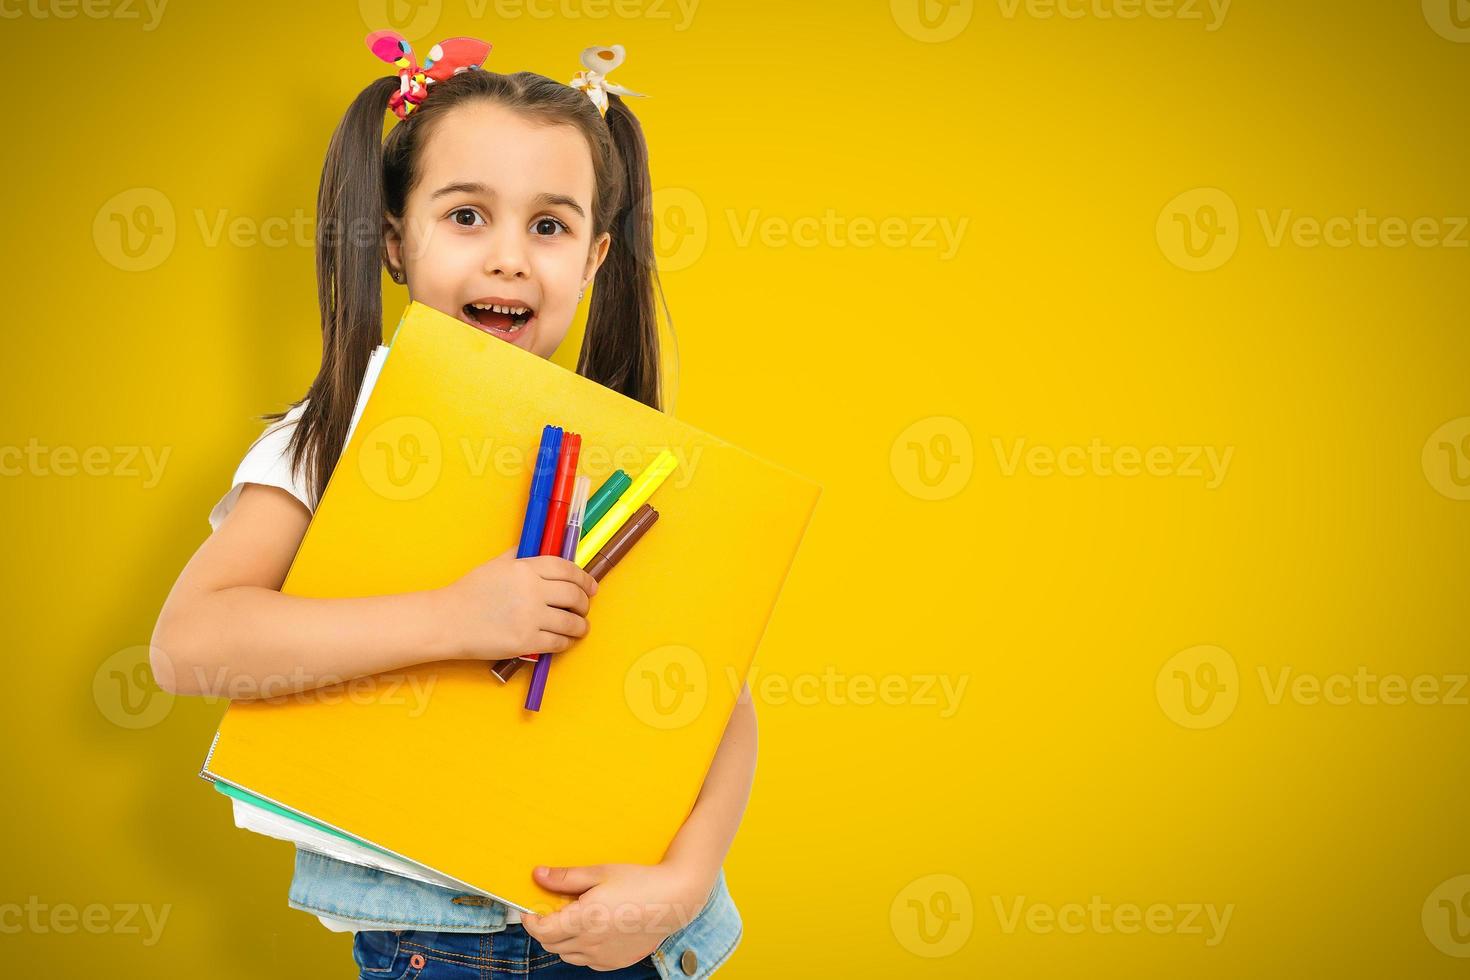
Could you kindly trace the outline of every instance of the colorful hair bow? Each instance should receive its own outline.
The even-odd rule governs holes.
[[[648,97],[642,93],[632,91],[607,80],[605,76],[624,62],[625,50],[620,44],[609,47],[591,46],[582,51],[580,60],[586,70],[577,72],[569,84],[587,94],[604,118],[608,107],[607,92],[623,96]]]
[[[371,32],[366,39],[367,45],[375,56],[397,67],[401,89],[390,97],[388,107],[402,119],[406,118],[428,94],[429,86],[464,71],[480,68],[492,47],[488,42],[468,37],[449,38],[432,47],[422,66],[417,65],[409,42],[398,33],[390,30]]]

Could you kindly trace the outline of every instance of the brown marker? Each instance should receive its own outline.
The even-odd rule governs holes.
[[[658,512],[646,502],[636,511],[589,562],[585,569],[595,581],[599,581],[617,565],[659,518]],[[500,681],[508,681],[525,662],[517,657],[497,662],[492,671]]]
[[[586,572],[599,582],[612,568],[616,566],[657,520],[660,514],[645,502],[612,537],[586,566]]]

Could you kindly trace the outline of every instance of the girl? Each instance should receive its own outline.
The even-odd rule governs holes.
[[[654,407],[660,407],[649,174],[642,128],[604,75],[622,61],[621,47],[588,49],[573,87],[527,71],[506,75],[478,69],[490,46],[464,37],[442,42],[419,69],[405,40],[377,31],[368,45],[400,72],[367,85],[347,110],[329,145],[318,195],[317,264],[323,338],[321,367],[308,392],[252,445],[209,520],[214,529],[180,575],[161,612],[153,638],[152,667],[161,687],[177,694],[267,697],[411,665],[453,658],[494,660],[570,648],[586,631],[595,582],[573,563],[555,557],[515,558],[511,548],[440,590],[349,599],[312,599],[278,591],[340,453],[369,354],[383,340],[379,263],[417,300],[546,358],[561,344],[587,286],[595,283],[577,372]],[[354,931],[354,956],[364,977],[570,976],[613,969],[619,977],[704,977],[722,963],[738,941],[742,926],[720,871],[750,791],[756,754],[754,709],[743,691],[695,805],[660,864],[537,868],[540,884],[577,899],[554,915],[525,915],[482,896],[464,895],[298,849],[289,905],[317,914],[330,929]],[[534,846],[535,838],[487,828],[487,846]],[[383,112],[391,107],[400,119],[382,139]]]

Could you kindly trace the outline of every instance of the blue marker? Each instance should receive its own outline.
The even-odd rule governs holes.
[[[549,424],[544,427],[536,461],[522,534],[517,551],[517,558],[535,557],[539,554],[560,452],[563,429]]]

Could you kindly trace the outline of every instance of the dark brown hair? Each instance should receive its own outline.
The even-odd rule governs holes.
[[[533,72],[504,74],[473,68],[433,85],[420,106],[381,137],[388,100],[400,85],[397,75],[374,80],[353,100],[330,140],[319,188],[316,239],[317,280],[322,332],[322,358],[319,372],[302,401],[307,403],[289,443],[293,473],[305,466],[308,494],[316,506],[341,453],[369,355],[383,340],[381,285],[384,250],[384,213],[402,219],[409,194],[418,179],[421,152],[444,115],[457,105],[484,99],[546,123],[574,125],[585,135],[594,167],[593,238],[611,232],[609,251],[597,273],[576,373],[661,410],[659,346],[655,296],[662,297],[653,256],[651,195],[647,150],[640,124],[618,96],[610,94],[605,120],[585,92]],[[269,422],[285,418],[287,411],[260,416]]]

